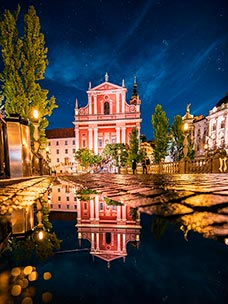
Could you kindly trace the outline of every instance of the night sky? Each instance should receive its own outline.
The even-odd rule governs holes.
[[[148,1],[144,0],[115,1],[105,0],[66,0],[62,1],[52,0],[0,0],[0,9],[2,14],[4,8],[16,9],[18,2],[22,7],[21,18],[30,5],[34,5],[40,19],[41,29],[45,36],[49,63],[45,75],[45,80],[41,82],[42,87],[48,89],[50,96],[54,95],[59,108],[54,110],[50,120],[49,129],[69,127],[73,127],[75,101],[78,97],[79,106],[85,106],[87,102],[87,91],[89,80],[95,86],[104,81],[104,74],[108,73],[110,82],[121,85],[123,78],[128,89],[127,100],[131,96],[134,78],[137,77],[139,95],[142,102],[141,110],[143,119],[141,133],[146,134],[148,140],[152,138],[152,131],[151,118],[156,104],[161,104],[171,122],[176,114],[184,115],[187,103],[191,103],[191,113],[195,115],[207,115],[209,110],[228,92],[228,0],[152,0]]]

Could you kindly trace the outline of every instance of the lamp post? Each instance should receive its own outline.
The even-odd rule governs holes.
[[[188,153],[188,137],[187,139],[188,133],[188,123],[186,123],[188,122],[184,123],[184,140],[183,144],[184,146],[183,148],[184,158],[186,158]]]

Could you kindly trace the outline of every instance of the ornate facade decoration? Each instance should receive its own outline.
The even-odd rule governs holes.
[[[125,87],[124,81],[122,81],[122,87],[109,82],[108,74],[106,73],[104,82],[92,88],[91,83],[89,84],[89,88],[87,92],[88,98],[88,104],[84,107],[78,107],[78,102],[76,99],[75,112],[75,119],[74,124],[75,128],[76,150],[83,148],[87,148],[94,151],[95,154],[101,154],[106,144],[117,143],[129,144],[129,135],[134,127],[137,127],[140,135],[140,124],[142,120],[140,117],[140,106],[141,102],[138,95],[136,79],[135,79],[132,97],[130,103],[127,103],[126,98],[127,89]]]

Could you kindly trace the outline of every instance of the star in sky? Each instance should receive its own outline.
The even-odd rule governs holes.
[[[0,4],[1,13],[6,8],[15,9],[19,2],[22,9],[22,15],[26,12],[29,5],[34,5],[41,22],[41,30],[44,34],[48,53],[49,64],[47,68],[42,86],[49,90],[50,96],[54,95],[59,106],[52,114],[48,128],[73,127],[75,101],[78,97],[79,106],[85,106],[87,102],[86,91],[91,80],[93,87],[104,81],[105,72],[109,73],[109,81],[116,84],[121,85],[123,78],[128,89],[127,98],[130,99],[133,87],[134,76],[137,76],[138,89],[142,104],[141,108],[142,118],[141,132],[145,134],[149,140],[153,137],[151,119],[156,103],[162,105],[172,123],[173,117],[178,114],[184,115],[186,104],[191,103],[191,112],[195,115],[206,115],[225,94],[228,89],[228,79],[227,75],[228,65],[228,2],[224,0],[171,0],[140,0],[123,1],[95,0],[65,0],[64,2],[52,0],[10,0]]]

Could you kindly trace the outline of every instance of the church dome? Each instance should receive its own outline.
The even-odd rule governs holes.
[[[218,100],[218,103],[216,105],[217,108],[221,106],[223,104],[228,104],[228,92],[226,92],[225,98],[224,96],[219,102]]]

